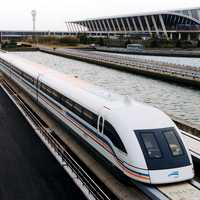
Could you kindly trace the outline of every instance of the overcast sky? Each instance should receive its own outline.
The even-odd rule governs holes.
[[[32,23],[31,10],[36,8],[37,12],[36,25],[37,30],[65,30],[65,26],[64,22],[66,21],[83,19],[95,17],[108,16],[123,14],[138,13],[143,12],[165,10],[175,9],[179,8],[200,7],[200,0],[56,0],[58,1],[52,0],[7,0],[1,2],[0,11],[0,30],[32,30]]]

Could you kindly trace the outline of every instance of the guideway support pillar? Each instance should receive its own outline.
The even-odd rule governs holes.
[[[170,39],[173,40],[173,33],[170,33]]]
[[[182,37],[181,33],[178,33],[178,39],[181,40],[182,38]]]
[[[191,39],[191,35],[192,34],[188,33],[187,38],[188,41],[192,40]]]

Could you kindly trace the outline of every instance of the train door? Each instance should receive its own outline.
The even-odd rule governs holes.
[[[103,134],[104,126],[104,118],[101,116],[99,116],[98,119],[97,129],[99,134]]]

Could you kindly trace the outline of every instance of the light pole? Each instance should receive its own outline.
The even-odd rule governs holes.
[[[35,24],[36,20],[36,10],[32,10],[31,12],[33,24],[33,32],[32,39],[35,40],[36,40],[35,30],[36,28]]]

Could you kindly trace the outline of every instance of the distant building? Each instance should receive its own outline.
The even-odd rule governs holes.
[[[107,17],[91,19],[76,21],[72,21],[66,22],[67,31],[72,33],[85,32],[93,36],[105,36],[126,35],[130,35],[149,36],[156,35],[157,37],[171,39],[185,39],[187,40],[196,39],[200,40],[200,8],[195,8],[191,9],[179,10],[169,11],[165,11],[145,13]]]
[[[34,31],[36,32],[31,31],[15,30],[17,31],[5,30],[0,30],[0,41],[5,40],[15,39],[24,38],[28,38],[34,36],[32,35],[41,36],[65,36],[70,34],[70,33],[62,31]]]

